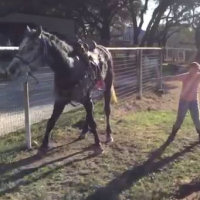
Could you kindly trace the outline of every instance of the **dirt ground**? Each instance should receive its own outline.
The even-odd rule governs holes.
[[[125,111],[131,111],[129,110],[136,111],[143,111],[149,110],[147,111],[157,110],[161,110],[176,111],[178,107],[179,98],[181,87],[181,83],[175,82],[171,83],[165,83],[163,92],[160,93],[144,92],[143,97],[141,100],[136,97],[138,96],[135,96],[128,101],[123,101],[121,104],[120,108]]]

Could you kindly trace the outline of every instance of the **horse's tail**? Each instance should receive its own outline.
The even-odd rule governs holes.
[[[113,103],[117,103],[118,101],[116,93],[114,87],[114,86],[112,83],[111,90],[111,100]]]
[[[95,42],[95,47],[101,51],[102,53],[103,51],[103,53],[106,58],[107,62],[108,62],[110,67],[109,71],[111,72],[111,76],[113,79],[113,63],[112,56],[109,50],[105,47],[101,45],[97,45]],[[112,82],[111,89],[111,102],[113,103],[117,103],[118,101],[116,93],[114,87],[113,83]]]

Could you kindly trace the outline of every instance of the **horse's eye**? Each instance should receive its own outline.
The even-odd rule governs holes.
[[[10,71],[13,75],[16,71],[16,67],[15,69],[14,67],[10,69]]]
[[[31,46],[27,49],[31,51],[34,49],[33,46]]]

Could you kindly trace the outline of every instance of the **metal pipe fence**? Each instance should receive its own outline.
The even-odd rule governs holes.
[[[170,63],[168,62],[180,64],[182,63],[186,64],[189,63],[194,60],[194,59],[196,55],[196,49],[184,48],[172,48],[168,47],[164,49],[164,61]]]
[[[12,81],[5,80],[0,78],[0,136],[12,132],[14,132],[19,129],[25,128],[25,123],[33,124],[49,118],[52,112],[54,99],[53,78],[54,80],[53,73],[48,67],[41,68],[34,74],[40,82],[37,85],[34,80],[30,79],[28,83],[29,87],[28,88],[29,92],[28,94],[29,102],[25,94],[27,91],[24,86],[24,81],[22,78]],[[160,77],[162,73],[162,48],[108,48],[112,54],[114,65],[114,84],[118,98],[123,100],[132,97],[133,94],[138,94],[141,98],[144,92],[154,90],[161,87],[161,85],[156,78]],[[6,67],[14,54],[17,50],[17,47],[12,48],[0,48],[0,57],[3,64],[4,62],[4,67]],[[96,97],[103,94],[93,90],[93,95]],[[73,108],[67,105],[65,112]],[[30,110],[27,114],[27,109],[28,105]],[[27,120],[27,115],[31,118]],[[27,126],[26,128],[27,132],[29,130]],[[25,117],[24,111],[26,114],[26,120]]]
[[[24,114],[26,102],[24,99],[24,93],[26,92],[24,89],[24,82],[23,78],[19,78],[21,79],[10,81],[1,81],[0,84],[0,135],[4,135],[8,133],[16,131],[16,130],[24,128],[26,126],[24,125],[25,119]],[[47,67],[43,67],[37,71],[34,75],[39,81],[38,85],[31,77],[28,82],[29,87],[28,89],[29,91],[28,96],[29,94],[30,119],[31,124],[37,123],[41,121],[50,117],[53,107],[54,98],[53,77],[53,72]],[[72,108],[70,107],[66,107],[65,112]]]
[[[113,57],[114,67],[114,84],[117,94],[120,99],[126,99],[130,97],[134,94],[138,93],[139,97],[141,98],[144,91],[152,91],[156,89],[160,89],[161,85],[159,77],[161,77],[162,69],[162,48],[108,48],[111,52]]]

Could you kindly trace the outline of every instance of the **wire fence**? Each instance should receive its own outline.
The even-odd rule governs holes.
[[[25,122],[24,111],[25,100],[24,93],[24,84],[25,80],[22,76],[19,80],[7,81],[0,82],[0,135],[4,135],[8,133],[16,131],[16,130],[24,128],[24,120]],[[31,124],[37,123],[45,119],[48,119],[52,113],[54,100],[53,73],[48,67],[44,67],[38,71],[33,75],[38,79],[39,83],[38,84],[33,80],[29,78],[29,101],[30,108]],[[67,106],[65,110],[66,112],[73,107]]]
[[[120,99],[126,99],[130,97],[134,94],[138,93],[141,98],[143,91],[151,91],[157,89],[162,86],[158,78],[161,77],[162,69],[162,48],[108,48],[111,52],[113,56],[114,66],[114,83],[117,95]]]
[[[162,52],[160,48],[153,48],[149,49],[143,48],[109,48],[112,54],[114,63],[114,84],[118,98],[121,99],[125,99],[129,98],[134,94],[138,94],[142,97],[143,92],[155,90],[156,88],[160,87],[158,80],[156,78],[160,77],[162,72],[161,64],[162,58]],[[23,83],[24,83],[23,77],[17,80],[11,81],[4,80],[0,75],[0,135],[4,135],[11,132],[14,132],[25,127],[24,106],[25,99]],[[54,80],[53,73],[48,67],[43,67],[34,74],[39,81],[39,85],[32,79],[29,80],[29,92],[30,108],[31,124],[33,124],[49,118],[52,112],[54,99],[53,78]],[[12,58],[17,49],[0,49],[0,56],[4,67],[6,67]],[[103,93],[95,91],[92,93],[96,98]],[[73,108],[71,106],[67,106],[65,112]]]
[[[111,50],[113,56],[114,68],[114,84],[117,94],[118,97],[123,98],[127,97],[136,92],[137,92],[137,58],[136,51],[120,50]]]
[[[179,64],[183,63],[185,64],[189,63],[194,60],[194,59],[196,55],[196,51],[195,49],[185,48],[169,48],[169,47],[164,49],[164,61],[170,63],[168,62]]]

